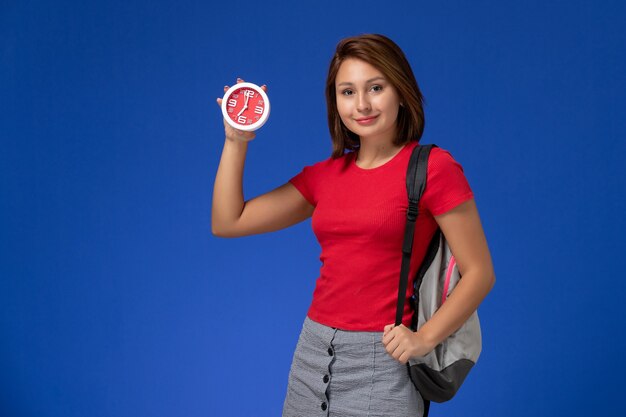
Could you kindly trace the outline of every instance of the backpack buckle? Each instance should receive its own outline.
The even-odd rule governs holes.
[[[407,219],[411,221],[415,221],[417,217],[418,213],[418,206],[416,202],[414,201],[409,201],[409,204],[407,212]]]

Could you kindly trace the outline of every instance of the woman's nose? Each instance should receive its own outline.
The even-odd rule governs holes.
[[[362,112],[366,112],[370,110],[370,106],[369,97],[365,94],[359,94],[358,98],[357,107],[357,111]]]

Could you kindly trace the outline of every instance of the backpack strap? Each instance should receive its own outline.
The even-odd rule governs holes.
[[[407,213],[407,219],[403,244],[403,252],[400,277],[395,326],[401,325],[402,321],[408,281],[408,277],[415,229],[415,225],[418,214],[418,205],[421,197],[426,187],[428,158],[431,150],[434,145],[417,145],[413,151],[408,166],[406,177],[406,183],[409,203]]]
[[[409,163],[406,176],[406,182],[408,198],[407,222],[405,228],[405,234],[403,244],[403,252],[400,277],[395,325],[399,326],[402,322],[408,279],[413,242],[419,202],[426,188],[428,160],[431,149],[437,145],[428,145],[422,146],[418,144],[413,151]],[[430,401],[424,399],[424,412],[423,417],[428,417],[430,405]],[[417,312],[415,312],[413,320],[416,328],[416,318]],[[407,369],[411,378],[409,363],[407,363]]]

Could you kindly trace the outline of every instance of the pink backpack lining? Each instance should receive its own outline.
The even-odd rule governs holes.
[[[444,283],[444,288],[443,288],[441,304],[443,305],[447,298],[450,281],[451,276],[456,263],[454,256],[451,256],[449,264],[447,269],[445,282]]]

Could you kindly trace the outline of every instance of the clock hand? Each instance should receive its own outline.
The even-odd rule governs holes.
[[[240,116],[248,107],[247,103],[248,105],[249,96],[247,95],[245,95],[245,99],[244,106],[241,110],[237,115],[238,116]]]

